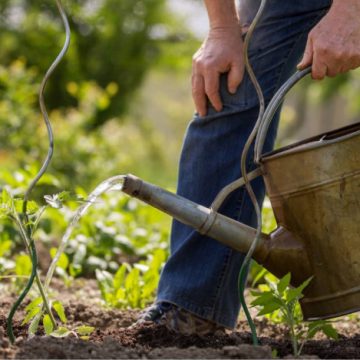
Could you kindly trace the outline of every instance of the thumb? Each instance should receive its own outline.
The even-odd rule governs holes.
[[[301,61],[297,66],[298,69],[301,70],[311,65],[313,61],[313,46],[311,38],[308,38],[308,39],[304,53],[303,57]]]
[[[244,74],[244,64],[242,63],[235,63],[237,64],[233,64],[228,74],[228,80],[227,78],[228,84],[228,90],[231,94],[235,94],[237,89],[241,82],[243,78]]]

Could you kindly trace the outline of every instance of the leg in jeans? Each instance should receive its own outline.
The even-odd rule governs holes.
[[[226,74],[221,78],[221,94],[224,105],[222,112],[217,114],[211,107],[207,116],[194,118],[188,127],[181,156],[179,173],[178,194],[205,206],[209,206],[219,191],[225,186],[241,176],[240,167],[241,154],[245,143],[255,123],[258,112],[258,100],[254,89],[247,75],[235,95],[230,95],[226,89]],[[172,303],[200,317],[230,328],[235,326],[240,306],[237,290],[237,278],[244,256],[174,220],[171,237],[171,255],[163,270],[159,285],[157,301]],[[268,102],[282,83],[295,71],[296,65],[303,53],[308,33],[325,13],[331,4],[331,0],[298,0],[294,1],[268,0],[265,12],[253,36],[249,52],[250,60]],[[221,213],[251,226],[256,226],[256,216],[248,196],[243,189],[239,189],[228,198],[221,208]],[[248,26],[256,12],[259,1],[247,0],[242,2],[241,16],[243,24]],[[276,118],[269,131],[264,151],[270,151],[274,144],[277,126]],[[265,193],[262,179],[258,178],[252,183],[260,205]]]

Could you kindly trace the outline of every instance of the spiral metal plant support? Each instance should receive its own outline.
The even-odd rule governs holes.
[[[51,161],[54,149],[54,140],[53,133],[46,107],[44,97],[44,93],[47,82],[54,71],[65,55],[69,47],[70,41],[70,28],[69,23],[62,5],[61,0],[55,0],[59,12],[64,26],[66,35],[64,44],[60,52],[45,74],[40,87],[39,96],[39,100],[40,108],[47,130],[49,142],[48,151],[47,155],[38,173],[30,184],[24,195],[23,207],[22,211],[23,223],[25,224],[25,228],[22,232],[25,239],[27,239],[28,249],[30,253],[32,264],[32,269],[31,274],[25,287],[11,309],[7,319],[7,331],[9,338],[12,343],[16,340],[13,331],[12,321],[15,313],[33,285],[34,279],[37,278],[37,270],[38,262],[36,248],[29,224],[29,221],[27,213],[27,204],[32,191],[47,169]],[[53,322],[55,321],[51,314],[51,310],[48,305],[46,299],[46,295],[43,291],[43,287],[39,279],[37,282],[42,296],[44,300],[44,306],[51,317]]]

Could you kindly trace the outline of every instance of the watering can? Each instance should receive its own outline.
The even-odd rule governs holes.
[[[326,319],[354,312],[360,309],[360,123],[325,133],[263,155],[261,151],[269,124],[285,95],[293,85],[311,71],[307,69],[293,75],[279,90],[270,102],[265,112],[255,145],[255,158],[260,167],[248,175],[250,179],[262,175],[278,226],[276,230],[270,234],[262,234],[252,257],[277,277],[281,277],[290,272],[292,286],[298,286],[310,277],[313,277],[300,302],[305,320]],[[202,206],[131,175],[126,175],[122,191],[147,203],[170,215],[177,220],[218,241],[244,254],[249,250],[256,233],[255,229],[218,213],[215,209]],[[241,180],[237,182],[237,186],[244,184]],[[228,190],[235,189],[230,184]]]

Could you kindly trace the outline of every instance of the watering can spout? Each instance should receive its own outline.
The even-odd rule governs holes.
[[[122,191],[133,197],[135,197],[156,208],[168,214],[179,221],[193,228],[202,234],[211,237],[228,246],[242,253],[246,253],[249,249],[256,234],[255,229],[191,201],[140,179],[132,175],[126,175]],[[253,258],[277,276],[281,277],[290,271],[292,272],[294,285],[298,285],[307,273],[310,276],[307,257],[304,251],[302,244],[293,237],[289,232],[282,228],[280,228],[270,235],[262,234],[254,253]]]
[[[125,179],[122,191],[133,197],[135,197],[156,208],[168,214],[177,220],[193,228],[203,235],[207,235],[234,249],[244,253],[247,252],[255,235],[256,230],[202,206],[180,196],[163,189],[157,186],[144,181],[137,177],[132,175],[127,175]],[[256,258],[266,258],[268,250],[266,244],[268,236],[263,235],[255,252]]]

